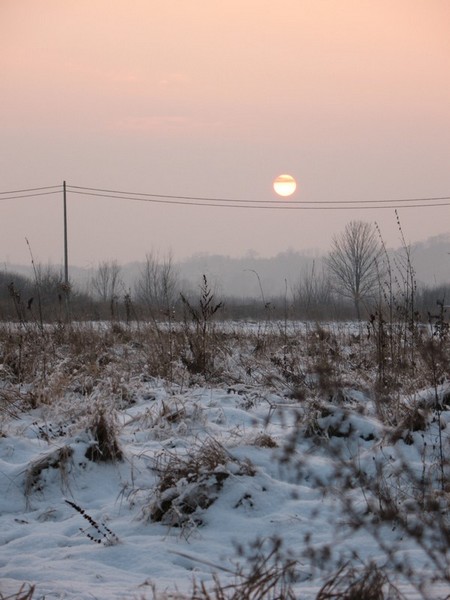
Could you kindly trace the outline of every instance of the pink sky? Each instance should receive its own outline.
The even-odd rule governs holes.
[[[271,182],[279,173],[290,172],[298,181],[294,201],[369,200],[450,195],[450,3],[446,0],[183,0],[2,0],[0,4],[0,95],[1,99],[0,192],[44,185],[67,184],[151,193],[274,200]],[[149,250],[172,251],[176,259],[201,251],[239,256],[251,249],[266,257],[287,249],[329,249],[331,238],[351,219],[377,220],[389,245],[399,244],[393,210],[313,211],[269,211],[170,206],[68,195],[70,261],[83,267],[111,257],[123,262],[143,259]],[[60,196],[0,201],[0,261],[28,263],[27,237],[38,261],[62,261],[62,204]],[[405,235],[411,242],[450,231],[449,207],[401,210],[400,214]]]

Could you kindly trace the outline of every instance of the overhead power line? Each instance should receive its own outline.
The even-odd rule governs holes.
[[[315,201],[284,199],[280,198],[271,200],[256,200],[233,198],[225,198],[198,196],[172,195],[152,193],[146,193],[77,186],[72,186],[68,185],[66,188],[74,193],[82,193],[93,196],[100,195],[113,198],[145,200],[147,198],[156,198],[164,200],[182,200],[188,202],[197,202],[228,203],[239,204],[273,204],[290,206],[295,205],[325,205],[333,204],[337,205],[358,204],[358,205],[386,203],[436,202],[441,201],[450,200],[450,196],[444,196],[413,198],[370,200],[327,200]]]
[[[256,200],[237,198],[227,198],[204,196],[172,195],[155,193],[126,191],[87,187],[72,185],[67,185],[65,189],[72,194],[102,198],[147,202],[159,204],[238,209],[281,210],[344,210],[367,209],[375,210],[382,209],[416,208],[426,208],[450,206],[450,196],[438,196],[392,199],[368,200],[298,200],[288,199]],[[64,187],[60,185],[56,185],[0,192],[0,200],[10,200],[43,196],[61,193]]]
[[[450,196],[391,200],[365,201],[301,201],[277,200],[264,201],[205,197],[182,196],[129,192],[125,192],[95,188],[84,188],[77,186],[68,186],[68,191],[74,194],[105,198],[156,203],[160,204],[227,208],[273,210],[327,210],[372,209],[417,208],[429,207],[450,206]]]
[[[0,195],[13,194],[23,193],[28,192],[44,190],[51,189],[59,188],[60,191],[63,187],[60,185],[55,185],[53,186],[47,186],[43,187],[31,188],[17,190],[13,190],[2,192],[0,192]]]
[[[56,190],[57,191],[42,192],[30,194],[23,194],[11,196],[0,196],[0,201],[7,200],[25,198],[35,197],[39,196],[43,196],[62,193],[60,189]]]

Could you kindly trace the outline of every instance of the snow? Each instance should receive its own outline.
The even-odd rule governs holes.
[[[371,394],[361,385],[343,387],[336,396],[324,399],[317,408],[289,397],[289,386],[269,385],[270,378],[238,381],[233,384],[201,381],[181,385],[135,371],[122,382],[128,394],[121,402],[100,382],[90,396],[68,387],[59,397],[34,408],[2,409],[0,447],[0,594],[15,594],[24,582],[36,586],[33,599],[101,600],[153,598],[154,587],[158,593],[191,593],[194,580],[212,587],[214,574],[225,584],[235,582],[237,566],[248,568],[244,552],[258,538],[268,547],[271,540],[281,538],[283,552],[295,557],[295,593],[297,598],[314,599],[327,578],[344,562],[374,561],[384,567],[390,563],[376,536],[396,552],[391,565],[405,553],[417,574],[433,570],[430,559],[404,531],[387,521],[375,530],[353,527],[352,520],[365,512],[368,501],[358,481],[346,488],[356,477],[348,465],[357,463],[368,479],[376,477],[378,467],[385,469],[384,481],[399,486],[399,494],[407,507],[408,493],[400,472],[405,462],[418,474],[435,463],[438,428],[431,412],[426,430],[412,432],[412,442],[390,437],[391,431],[378,419]],[[85,455],[94,442],[89,423],[99,406],[116,429],[123,460],[95,463]],[[189,460],[195,453],[201,475],[188,472],[167,491],[158,492],[158,469],[172,458]],[[150,519],[151,509],[169,497],[197,501],[203,492],[212,500],[209,506],[198,505],[191,513],[183,514],[177,526],[176,515],[182,505],[173,505],[172,521]],[[210,443],[228,458],[209,472],[202,462]],[[422,597],[408,579],[392,571],[392,578],[409,599]],[[425,592],[431,598],[445,597],[450,591],[445,582],[439,581]],[[448,449],[449,411],[441,412],[442,435]],[[417,398],[431,398],[434,390],[423,388]],[[330,560],[318,560],[323,547],[332,554]],[[34,385],[17,387],[24,396]],[[1,384],[4,390],[12,388],[6,377]],[[415,400],[405,396],[400,401],[413,405]],[[449,391],[444,382],[438,393]],[[348,501],[356,513],[347,513]]]

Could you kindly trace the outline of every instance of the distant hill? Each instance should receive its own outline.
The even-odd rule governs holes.
[[[225,296],[246,297],[259,297],[263,294],[267,298],[276,295],[284,295],[287,284],[288,293],[306,271],[312,268],[313,262],[321,265],[322,259],[319,255],[314,256],[291,251],[287,251],[270,258],[262,258],[250,254],[240,258],[233,258],[215,255],[198,255],[179,263],[181,279],[191,285],[198,285],[204,273],[212,285],[216,288],[218,293]]]
[[[418,283],[422,283],[428,285],[438,285],[444,283],[450,283],[450,233],[429,238],[425,241],[411,245],[411,250],[412,262],[416,272]]]

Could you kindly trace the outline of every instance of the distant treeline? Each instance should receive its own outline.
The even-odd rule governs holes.
[[[114,262],[101,265],[86,290],[82,291],[74,285],[66,289],[62,272],[50,267],[37,267],[34,277],[30,278],[16,273],[5,271],[0,272],[0,321],[42,322],[64,322],[69,319],[74,320],[163,321],[169,319],[182,320],[186,318],[186,305],[182,300],[182,295],[192,303],[201,302],[201,280],[197,288],[184,289],[170,263],[160,264],[150,261],[133,288],[125,289],[120,280],[120,268]],[[259,296],[252,298],[242,298],[215,293],[215,301],[223,303],[216,315],[217,320],[278,320],[287,319],[310,320],[346,320],[356,318],[353,302],[335,292],[325,272],[305,272],[293,286],[287,286],[284,295],[266,297],[261,285]],[[416,286],[414,304],[417,319],[424,322],[439,312],[442,305],[450,305],[450,284],[434,286]],[[364,304],[363,318],[368,319],[380,309],[382,299],[374,298]]]

